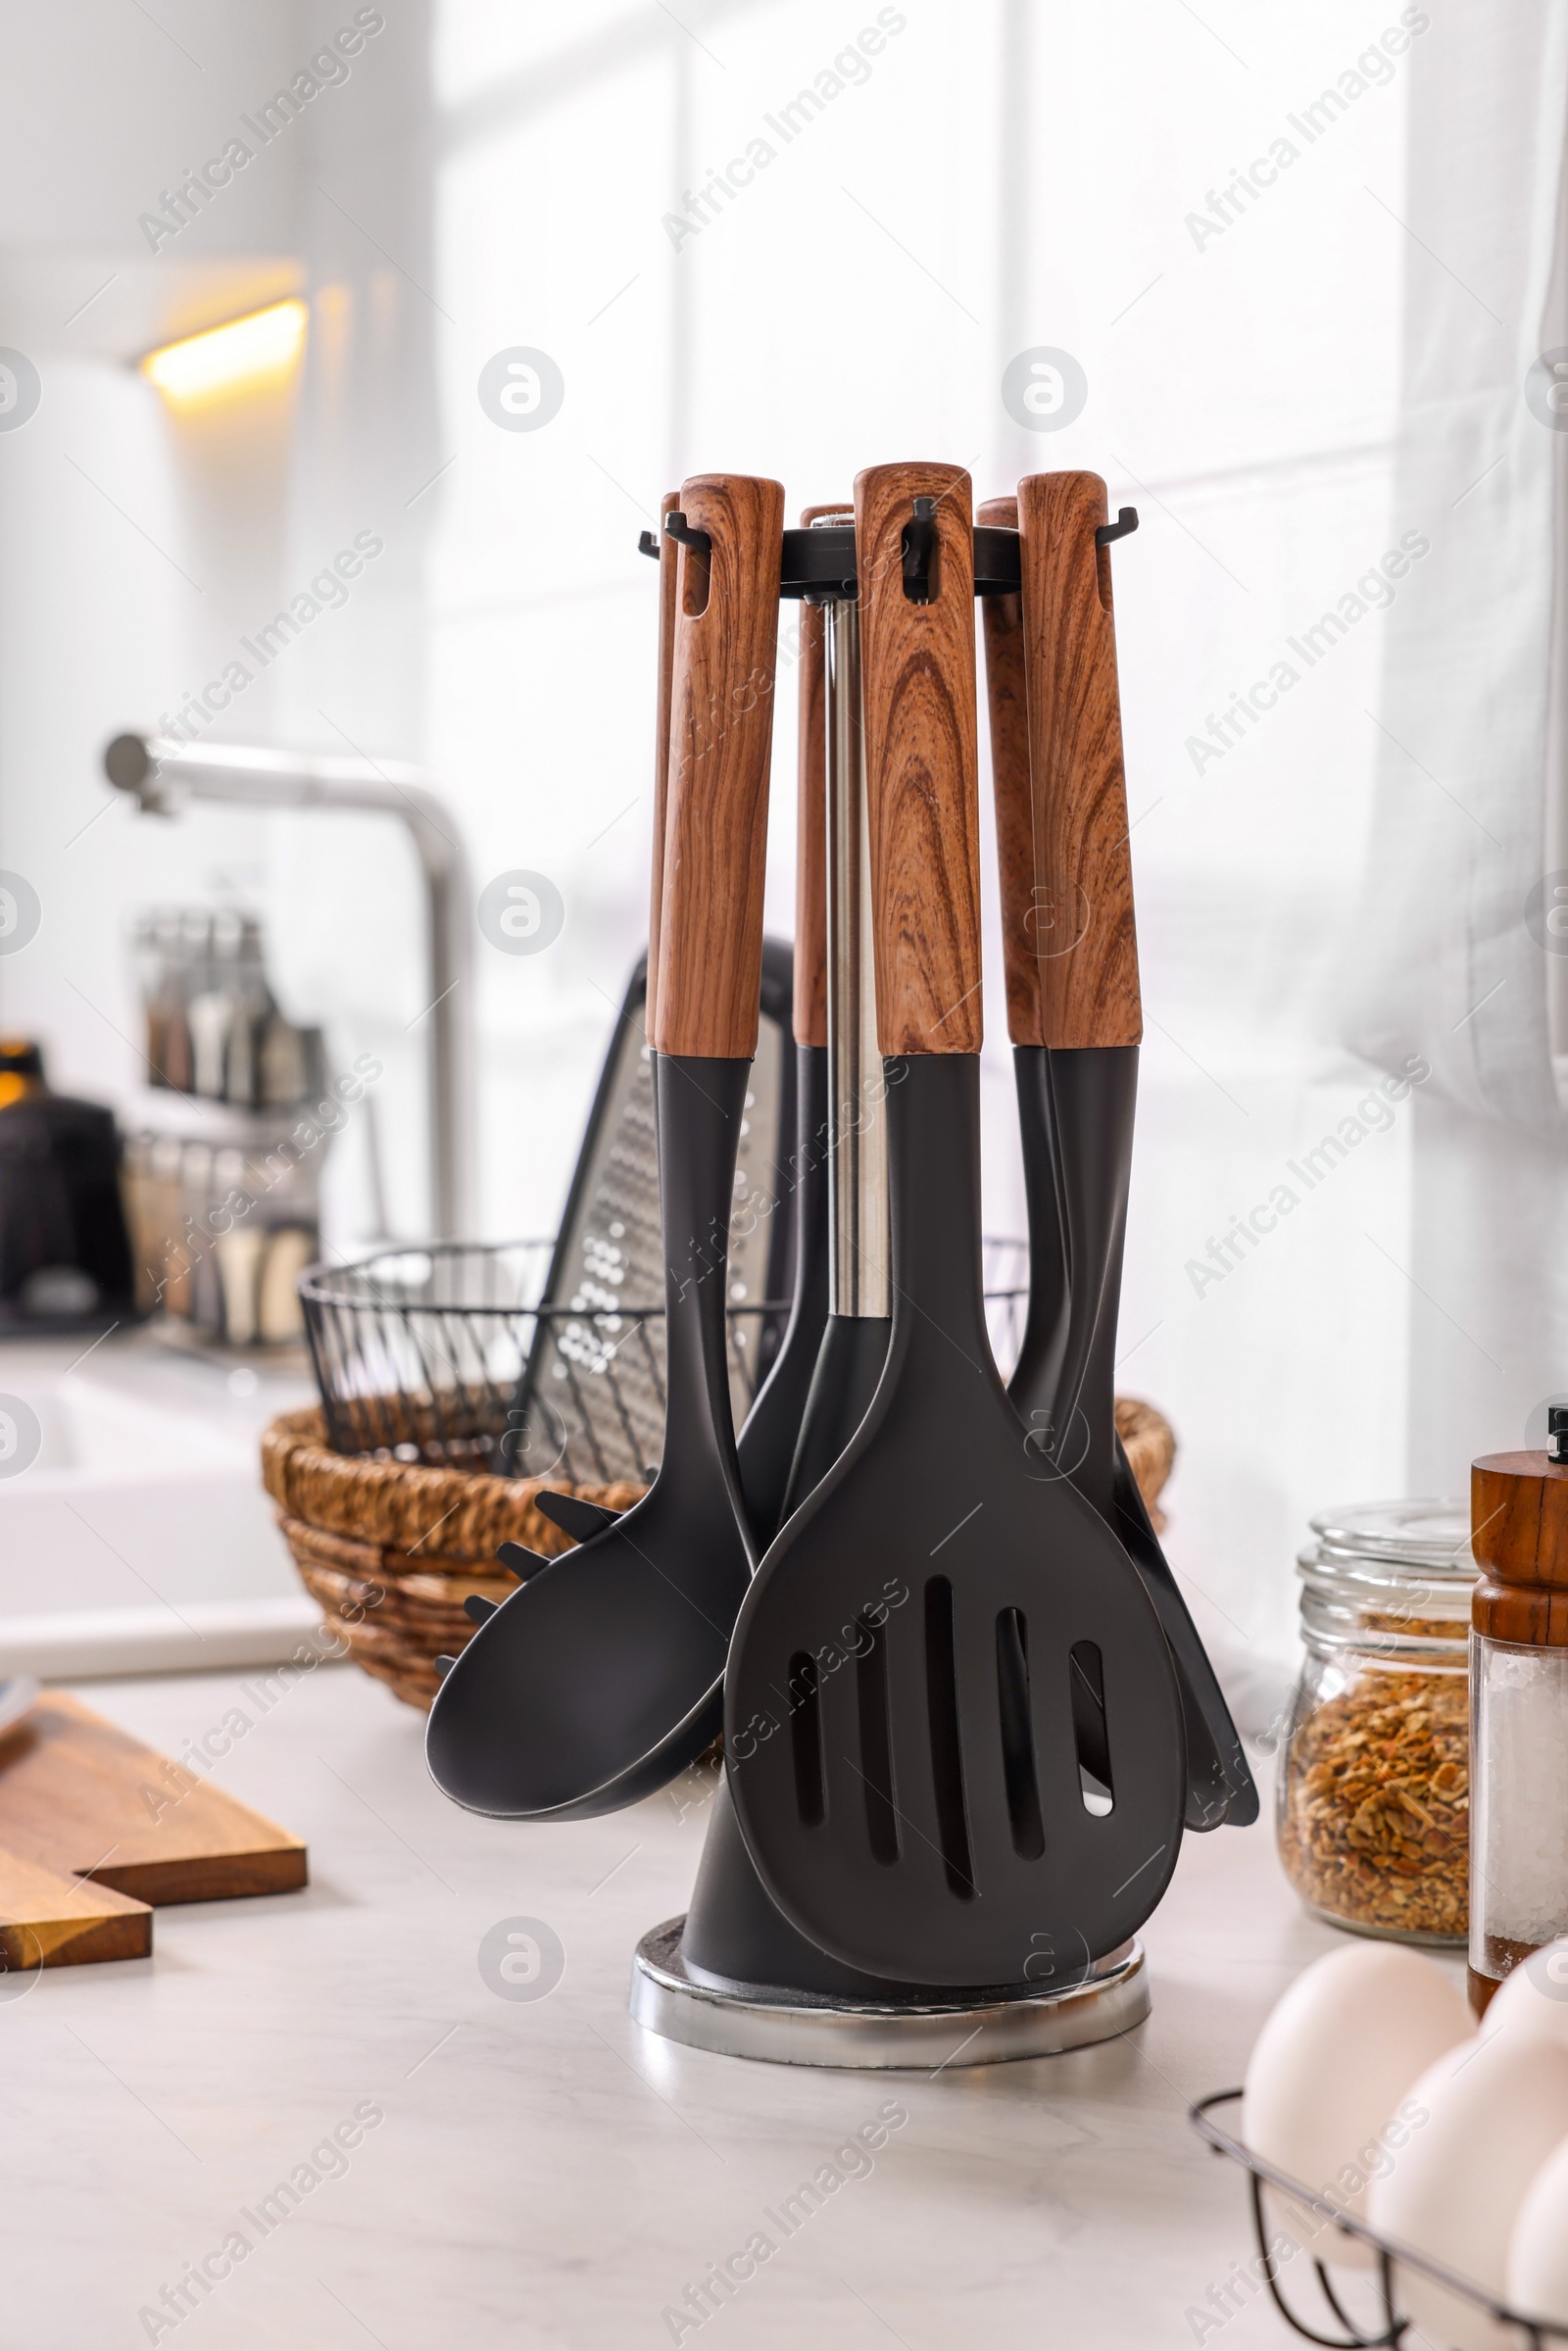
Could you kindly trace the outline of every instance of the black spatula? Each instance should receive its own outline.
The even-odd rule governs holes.
[[[652,1489],[628,1513],[557,1561],[519,1564],[528,1579],[486,1620],[448,1673],[430,1715],[426,1755],[436,1784],[467,1808],[503,1817],[592,1817],[649,1794],[696,1759],[717,1732],[727,1640],[754,1562],[735,1455],[725,1346],[726,1245],[737,1147],[758,1028],[766,806],[784,493],[771,481],[716,475],[688,480],[672,524],[681,540],[670,726],[670,762],[655,1031],[662,1231],[665,1249],[668,1392],[663,1455]]]
[[[1071,1479],[1124,1544],[1145,1582],[1170,1643],[1182,1695],[1189,1765],[1186,1825],[1197,1831],[1256,1820],[1257,1794],[1215,1674],[1158,1542],[1115,1429],[1113,1405],[1116,1331],[1142,1020],[1103,480],[1092,472],[1066,471],[1025,479],[1016,502],[993,502],[986,518],[1019,523],[1022,584],[1016,635],[986,613],[999,832],[1009,951],[1019,945],[1017,858],[1026,838],[1032,859],[1025,950],[1008,989],[1025,1153],[1031,1250],[1031,1308],[1011,1393],[1037,1450]],[[1026,685],[1027,742],[995,715],[1014,705],[1020,672]]]
[[[724,1710],[729,1780],[744,1837],[768,1894],[800,1930],[843,1964],[895,1980],[945,1985],[1069,1983],[1137,1929],[1167,1883],[1181,1837],[1185,1768],[1180,1707],[1163,1634],[1140,1580],[1097,1515],[1064,1478],[1038,1475],[989,1352],[982,1299],[978,1170],[979,964],[972,534],[968,476],[948,465],[873,467],[856,483],[878,1005],[891,1131],[894,1325],[886,1369],[867,1417],[836,1468],[780,1534],[746,1597],[732,1650]]]

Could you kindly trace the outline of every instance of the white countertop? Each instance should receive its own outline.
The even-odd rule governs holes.
[[[1226,2351],[1296,2340],[1259,2293],[1217,2329],[1188,2317],[1252,2251],[1243,2178],[1200,2143],[1184,2118],[1193,2097],[1238,2082],[1260,2020],[1293,1975],[1337,1938],[1302,1914],[1280,1874],[1269,1825],[1187,1840],[1173,1886],[1148,1929],[1153,2017],[1122,2040],[1056,2058],[925,2074],[825,2072],[725,2059],[652,2038],[626,2013],[629,1963],[639,1935],[687,1904],[711,1784],[700,1780],[609,1820],[556,1827],[492,1824],[454,1809],[424,1776],[421,1719],[351,1668],[329,1668],[297,1685],[218,1766],[222,1786],[310,1839],[313,1885],[299,1895],[160,1910],[152,1959],[18,1978],[0,2009],[6,2141],[4,2339],[39,2351],[109,2351],[118,2344],[404,2351],[632,2351],[675,2339],[663,2313],[891,2098],[907,2112],[864,2177],[850,2178],[685,2344],[863,2351],[1120,2351],[1223,2339]],[[81,1694],[134,1734],[171,1750],[218,1723],[239,1694],[237,1675],[95,1683]],[[517,2002],[490,1991],[476,1959],[486,1930],[516,1916],[546,1921],[565,1947],[564,1976],[547,1998]],[[244,2217],[364,2106],[384,2116],[267,2232]],[[175,2326],[137,2315],[238,2228],[252,2248]]]

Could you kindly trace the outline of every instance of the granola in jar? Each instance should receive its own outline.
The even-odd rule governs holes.
[[[1468,1510],[1461,1504],[1371,1504],[1313,1521],[1320,1541],[1299,1559],[1304,1655],[1277,1788],[1281,1860],[1299,1896],[1319,1916],[1366,1934],[1459,1947],[1467,1935],[1469,1837],[1468,1601],[1476,1571],[1468,1549]]]

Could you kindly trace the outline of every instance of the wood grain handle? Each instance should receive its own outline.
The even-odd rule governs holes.
[[[794,971],[794,1035],[802,1046],[827,1046],[826,847],[826,697],[824,610],[821,606],[803,603],[800,612],[798,805],[796,932]],[[848,500],[803,508],[800,522],[806,528],[820,516],[851,514]]]
[[[1097,547],[1095,532],[1106,518],[1105,483],[1092,472],[1066,471],[1025,477],[1018,490],[1030,764],[1034,807],[1035,916],[1043,1042],[1054,1049],[1135,1045],[1142,1039],[1142,1020],[1108,550]]]
[[[1008,1029],[1013,1044],[1035,1047],[1043,1044],[1040,968],[1035,943],[1035,863],[1021,593],[981,598]],[[984,501],[976,518],[984,526],[1017,529],[1017,500],[1011,496]]]
[[[884,1054],[978,1053],[982,1039],[971,486],[966,470],[947,465],[906,464],[869,467],[856,478],[856,511],[863,704],[879,1043]],[[934,540],[929,602],[915,602],[906,592],[904,551],[917,499],[932,501]]]
[[[659,540],[660,559],[658,662],[649,933],[645,1017],[645,1034],[651,1039],[655,1033],[657,1010],[657,979],[662,928],[669,744],[677,578],[677,545],[664,534],[664,517],[679,506],[679,492],[665,492],[660,504]]]
[[[659,1052],[711,1057],[750,1058],[758,1042],[768,784],[785,493],[776,481],[717,473],[686,480],[680,502],[688,529],[707,533],[711,545],[704,555],[681,546],[677,580],[662,909],[654,1042]]]

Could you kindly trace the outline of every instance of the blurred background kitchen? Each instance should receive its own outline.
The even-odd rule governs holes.
[[[32,1314],[84,1332],[0,1345],[0,1388],[36,1402],[47,1446],[0,1495],[13,1520],[0,1612],[174,1607],[262,1593],[309,1616],[255,1483],[255,1429],[309,1386],[284,1352],[300,1266],[436,1225],[428,1057],[444,1033],[473,1105],[472,1157],[450,1179],[466,1238],[552,1232],[614,1012],[646,931],[656,574],[635,544],[685,472],[726,466],[783,478],[792,509],[845,495],[861,465],[909,455],[956,460],[993,496],[1034,469],[1093,466],[1143,523],[1116,560],[1117,616],[1147,1025],[1118,1385],[1167,1412],[1182,1442],[1166,1539],[1206,1639],[1261,1721],[1295,1652],[1293,1551],[1326,1494],[1463,1493],[1472,1454],[1544,1440],[1545,1403],[1568,1381],[1559,1203],[1568,999],[1554,910],[1563,848],[1554,348],[1567,340],[1557,246],[1568,21],[1550,9],[1333,0],[1309,12],[1131,0],[1110,11],[829,0],[593,0],[565,14],[476,0],[229,8],[205,0],[76,0],[64,12],[12,11],[0,228],[0,1017],[62,1092],[115,1108],[145,1312],[149,1246],[311,1117],[320,1141],[230,1245],[182,1277],[172,1315],[224,1336],[179,1353],[121,1330],[79,1358],[111,1313],[46,1284]],[[389,812],[241,807],[108,783],[104,746],[129,731],[376,764]],[[1019,1232],[1022,1207],[989,845],[987,1223]],[[767,927],[793,923],[794,606],[781,632]],[[441,964],[411,815],[420,788],[466,872],[466,925]],[[512,953],[478,901],[522,874],[547,947]]]

